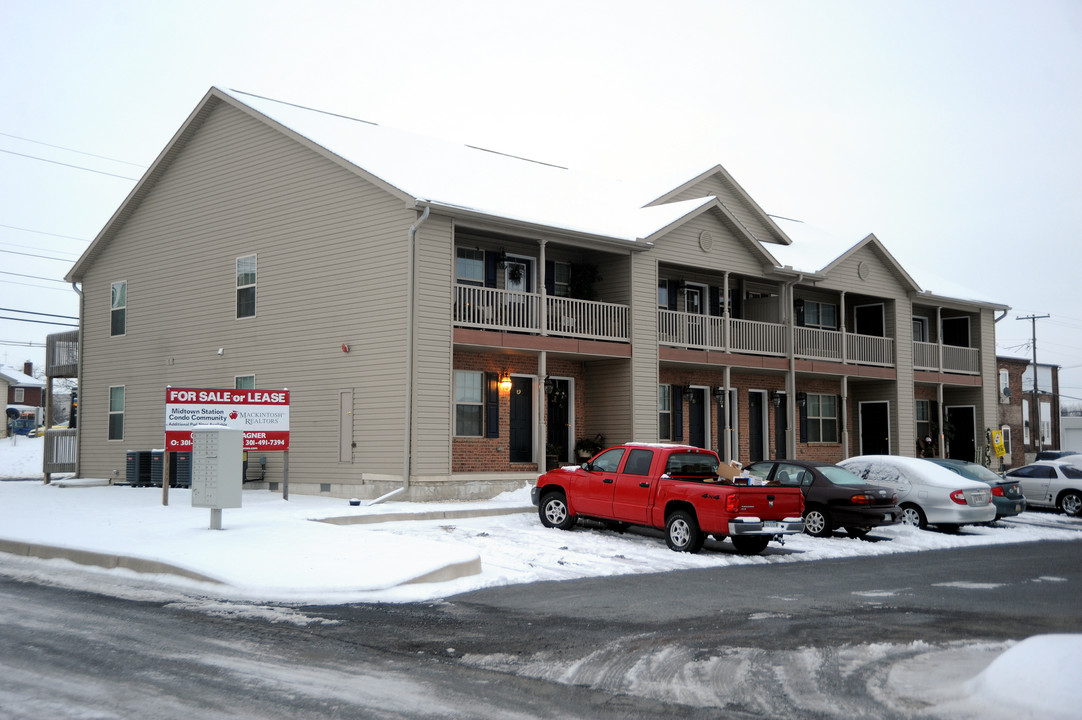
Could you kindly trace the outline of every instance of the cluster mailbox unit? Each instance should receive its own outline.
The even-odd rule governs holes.
[[[211,509],[210,529],[221,529],[221,509],[226,508],[241,508],[242,482],[242,471],[243,431],[222,426],[204,426],[192,427],[191,478],[191,497],[192,507],[203,507]]]

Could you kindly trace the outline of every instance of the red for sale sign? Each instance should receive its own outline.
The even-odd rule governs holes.
[[[221,425],[243,431],[243,448],[247,451],[285,451],[289,449],[289,419],[290,399],[288,390],[173,388],[166,388],[165,437],[167,450],[191,450],[191,428],[202,425]]]

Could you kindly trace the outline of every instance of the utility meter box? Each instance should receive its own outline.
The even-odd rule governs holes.
[[[191,474],[191,490],[192,506],[215,509],[241,508],[243,431],[222,426],[204,426],[192,427]]]

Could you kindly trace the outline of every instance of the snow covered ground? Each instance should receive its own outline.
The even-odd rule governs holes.
[[[510,584],[681,569],[798,562],[862,555],[885,555],[934,549],[1035,541],[1079,541],[1082,520],[1046,513],[1028,513],[993,527],[973,527],[954,535],[896,526],[875,532],[890,541],[864,542],[841,536],[824,540],[800,535],[770,546],[761,556],[739,556],[725,543],[696,555],[670,552],[659,533],[564,532],[543,528],[530,507],[529,486],[482,503],[390,503],[353,507],[345,500],[293,495],[287,502],[278,494],[260,490],[244,491],[242,508],[222,510],[222,530],[210,530],[210,509],[191,507],[190,490],[170,489],[168,506],[162,504],[162,489],[86,485],[65,488],[34,481],[0,481],[0,539],[79,549],[160,562],[206,578],[202,581],[172,573],[150,575],[123,568],[104,569],[76,566],[67,560],[41,560],[1,554],[3,573],[138,599],[170,597],[203,598],[224,603],[328,604],[358,602],[400,602],[433,600],[480,588]],[[1035,636],[1012,647],[970,681],[985,699],[998,688],[1019,687],[1020,673],[1032,677],[1020,686],[1040,687],[1041,709],[1033,718],[1076,717],[1082,698],[1077,667],[1082,667],[1082,635]],[[0,439],[0,478],[40,478],[42,438]],[[312,520],[348,516],[504,509],[507,515],[336,525]],[[469,574],[442,582],[413,582],[448,566],[467,568]],[[1029,717],[1014,710],[1009,717]]]

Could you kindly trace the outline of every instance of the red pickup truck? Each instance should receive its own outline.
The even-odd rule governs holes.
[[[737,552],[749,555],[761,553],[773,538],[802,532],[803,495],[797,487],[750,485],[748,479],[731,478],[714,451],[683,445],[629,443],[604,450],[580,466],[561,467],[540,475],[530,495],[544,526],[568,530],[581,518],[596,519],[615,526],[642,525],[665,530],[667,544],[675,551],[699,552],[708,534],[719,540],[730,537]]]

